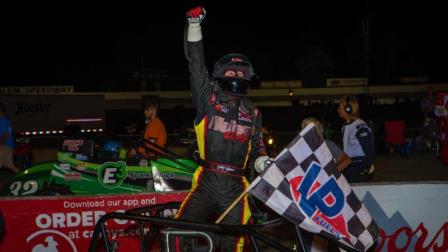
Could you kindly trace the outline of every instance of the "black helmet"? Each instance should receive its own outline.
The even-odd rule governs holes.
[[[252,65],[247,57],[241,54],[233,53],[224,56],[218,60],[215,64],[213,68],[213,72],[212,77],[216,84],[224,91],[230,92],[236,95],[246,95],[248,90],[250,86],[254,81],[258,79],[257,75],[254,73]],[[227,75],[228,71],[234,71],[238,73],[234,75]]]

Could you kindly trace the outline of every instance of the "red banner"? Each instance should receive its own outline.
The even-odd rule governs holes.
[[[89,245],[96,222],[106,213],[115,211],[121,212],[131,208],[174,202],[181,202],[185,196],[187,192],[174,192],[172,193],[145,193],[129,195],[73,196],[46,197],[8,198],[0,198],[0,207],[5,223],[4,233],[0,243],[0,251],[28,251],[33,252],[54,251],[75,252],[88,250]],[[119,240],[119,251],[139,251],[139,246],[136,226],[125,220],[112,220],[107,222],[107,229],[111,238]]]

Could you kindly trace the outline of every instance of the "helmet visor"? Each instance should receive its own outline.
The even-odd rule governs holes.
[[[215,80],[219,86],[220,86],[223,91],[230,92],[233,94],[238,95],[247,95],[248,89],[250,88],[252,81],[243,79],[235,78],[216,78]]]

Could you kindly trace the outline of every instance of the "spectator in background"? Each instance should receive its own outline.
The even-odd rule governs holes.
[[[144,111],[145,121],[146,127],[144,133],[144,139],[161,147],[164,148],[166,144],[167,140],[167,135],[165,127],[163,123],[158,116],[159,105],[157,101],[152,100],[144,103]],[[153,155],[143,148],[139,147],[138,152],[140,154],[146,158]],[[137,154],[135,149],[130,149],[127,156],[132,157]],[[151,145],[145,143],[150,149],[155,147],[149,146]]]
[[[422,99],[420,104],[421,108],[421,110],[425,115],[425,119],[429,117],[434,117],[434,111],[436,104],[436,98],[433,92],[433,89],[430,85],[427,89],[427,95],[423,98]]]
[[[12,131],[12,127],[10,121],[6,116],[6,106],[2,103],[0,103],[0,167],[4,167],[10,170],[14,173],[18,173],[19,169],[15,165],[13,161],[14,139]]]
[[[163,123],[158,116],[159,105],[157,101],[147,101],[144,106],[144,113],[146,120],[145,122],[147,126],[146,126],[144,134],[144,139],[145,139],[163,148],[165,147],[167,140],[167,135],[165,127]]]
[[[343,151],[351,158],[352,162],[343,173],[348,182],[363,182],[369,180],[374,170],[373,163],[375,154],[373,142],[372,131],[366,122],[359,118],[359,105],[357,99],[353,97],[344,96],[339,100],[338,113],[340,117],[345,121],[345,125],[342,128]]]
[[[337,169],[342,172],[345,169],[351,164],[351,160],[346,153],[343,152],[335,143],[330,140],[326,139],[324,136],[324,132],[323,125],[317,119],[309,117],[304,119],[301,125],[303,130],[309,123],[314,123],[318,133],[324,138],[325,142],[327,145],[335,161]]]

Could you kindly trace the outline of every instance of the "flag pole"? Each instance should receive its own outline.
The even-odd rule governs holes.
[[[301,251],[306,252],[308,251],[305,246],[303,239],[303,236],[301,231],[300,230],[299,226],[295,225],[294,225],[296,233],[296,238],[297,246],[299,246],[301,250]],[[311,241],[312,243],[312,240]]]
[[[248,192],[246,189],[245,191],[236,198],[232,203],[219,217],[215,222],[215,224],[219,224],[227,215],[238,203]]]
[[[257,178],[255,178],[249,186],[249,187],[245,189],[242,194],[237,197],[232,203],[218,218],[215,222],[215,224],[219,224],[222,220],[236,205],[253,187],[259,183],[261,179],[259,175]]]

